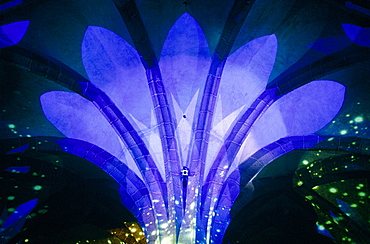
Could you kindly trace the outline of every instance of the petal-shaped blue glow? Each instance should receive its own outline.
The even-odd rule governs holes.
[[[264,91],[274,64],[277,50],[277,40],[275,34],[258,38],[244,45],[231,55],[227,59],[223,72],[219,89],[219,94],[221,95],[222,113],[222,119],[244,105],[247,109],[257,97]]]
[[[345,36],[334,36],[336,37],[331,37],[319,39],[312,43],[308,45],[307,46],[312,49],[316,50],[325,54],[330,54],[334,52],[338,51],[352,44],[352,42]]]
[[[89,26],[85,34],[82,45],[82,58],[85,69],[91,81],[106,93],[128,119],[130,114],[146,126],[150,128],[152,103],[145,73],[145,70],[135,49],[118,35],[102,27]]]
[[[353,3],[349,1],[347,1],[346,0],[345,5],[348,7],[356,10],[364,14],[369,15],[370,15],[370,10],[368,8],[362,7]]]
[[[362,46],[369,47],[370,47],[370,27],[360,27],[355,25],[349,24],[342,24],[343,29],[350,40],[355,43]]]
[[[228,57],[222,74],[217,101],[216,109],[214,113],[213,123],[213,127],[211,131],[210,143],[213,146],[208,149],[207,160],[205,171],[207,173],[217,154],[225,140],[225,136],[238,115],[248,109],[257,97],[264,91],[274,64],[277,50],[277,40],[275,35],[269,35],[254,40],[246,44]]]
[[[161,69],[163,81],[167,92],[171,93],[176,100],[182,110],[185,111],[196,92],[204,87],[205,82],[211,59],[206,39],[198,23],[187,13],[184,13],[177,21],[170,30],[163,46],[159,64]]]
[[[125,149],[114,130],[104,117],[91,102],[74,93],[57,91],[51,91],[53,92],[44,93],[40,98],[43,111],[47,119],[61,132],[67,137],[81,140],[89,142],[102,148],[122,161],[127,163],[138,175],[141,175],[131,157],[128,153],[125,153]]]
[[[317,223],[317,230],[319,233],[329,237],[333,239],[335,239],[327,229],[325,229],[325,227],[321,225],[318,225]]]
[[[207,112],[213,113],[212,127],[202,130],[211,134],[206,154],[191,151],[192,139],[209,139],[204,136],[198,137],[193,134],[195,113],[205,111],[206,105],[200,110],[199,101],[206,82],[211,60],[206,39],[199,25],[189,14],[184,13],[170,30],[162,50],[159,65],[145,69],[136,50],[118,35],[102,27],[89,26],[86,31],[82,45],[82,59],[90,81],[102,90],[100,100],[89,101],[76,94],[64,92],[49,92],[42,95],[40,99],[46,117],[67,137],[85,141],[72,143],[66,139],[59,143],[64,150],[89,160],[100,167],[121,184],[123,201],[145,227],[149,242],[175,242],[175,226],[180,227],[183,212],[185,217],[180,229],[176,229],[179,239],[187,243],[196,236],[216,242],[221,239],[229,220],[229,211],[239,191],[239,171],[231,169],[263,147],[284,137],[311,134],[325,126],[338,112],[344,99],[345,87],[333,81],[314,81],[285,95],[275,102],[275,90],[264,91],[274,64],[277,50],[277,40],[275,35],[264,36],[245,45],[231,55],[218,67],[217,84],[221,75],[220,86],[207,86],[206,91],[216,88],[210,94],[217,100],[214,112],[214,99]],[[181,205],[181,190],[180,171],[167,165],[177,165],[177,151],[183,164],[187,159],[187,155],[193,155],[192,162],[202,162],[207,154],[205,169],[194,180],[205,176],[221,148],[227,148],[232,156],[220,153],[221,163],[213,168],[211,173],[221,169],[218,178],[207,180],[205,185],[210,191],[203,190],[203,198],[197,198],[201,193],[193,188],[201,185],[199,180],[189,187],[183,182],[183,188],[194,189],[182,192],[188,194],[188,201]],[[106,115],[105,110],[113,102],[126,117],[122,126],[115,127],[132,152],[132,157],[111,126],[124,117]],[[143,184],[138,187],[139,180],[129,177],[126,165],[138,175],[145,178],[148,188]],[[328,50],[324,47],[329,41],[314,43],[314,48],[332,52],[343,46]],[[87,89],[92,83],[85,82],[86,90],[93,95],[97,87]],[[228,171],[234,172],[226,183],[222,185]],[[231,140],[224,142],[231,128],[237,128],[230,135]],[[162,184],[159,174],[168,179],[168,184]],[[199,116],[200,125],[209,121],[207,115],[205,120]],[[256,160],[251,169],[257,171],[259,166]],[[253,126],[243,130],[239,128],[240,124]],[[279,147],[278,153],[286,153],[285,147]],[[99,109],[107,116],[108,120],[100,113]],[[262,96],[271,92],[273,96]],[[137,166],[143,166],[140,173]],[[146,158],[155,160],[140,161]],[[163,167],[166,160],[166,173]],[[153,83],[150,77],[156,77]],[[191,171],[200,171],[194,167]]]
[[[30,166],[25,166],[21,167],[10,167],[6,169],[3,170],[6,171],[17,173],[28,173],[30,169]]]
[[[0,5],[0,11],[13,7],[19,4],[23,3],[23,1],[21,0],[16,0],[8,2],[7,2],[3,4]]]
[[[169,100],[172,101],[173,115],[176,119],[177,124],[176,133],[177,131],[180,152],[182,161],[185,162],[191,142],[190,142],[192,126],[200,99],[199,95],[204,87],[211,60],[206,39],[198,23],[186,12],[177,21],[170,30],[162,49],[159,65],[161,69],[162,77]]]
[[[25,219],[27,216],[32,210],[35,207],[38,200],[39,199],[34,199],[32,200],[27,202],[17,207],[15,211],[7,218],[2,227],[5,228],[9,227],[11,225],[16,224],[17,221],[22,222],[23,218]],[[17,226],[21,228],[23,226]]]
[[[290,136],[307,135],[315,132],[319,130],[332,120],[339,111],[343,103],[345,92],[345,87],[339,83],[332,81],[323,81],[313,81],[285,95],[278,100],[264,113],[251,130],[250,134],[245,141],[239,153],[239,162],[242,162],[259,149],[281,138]]]
[[[28,144],[27,144],[23,146],[12,150],[6,153],[9,154],[10,154],[22,152],[26,151],[28,148]]]
[[[29,25],[29,21],[21,21],[19,22],[15,22],[10,24],[4,25],[0,27],[0,48],[1,48],[17,44],[23,37],[27,30]]]

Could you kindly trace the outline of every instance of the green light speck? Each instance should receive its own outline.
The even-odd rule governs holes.
[[[364,118],[361,116],[357,116],[354,120],[356,123],[360,123],[363,122]]]
[[[42,186],[38,185],[36,185],[32,188],[37,191],[42,189]]]
[[[364,192],[359,192],[358,195],[362,197],[366,196],[366,193]]]

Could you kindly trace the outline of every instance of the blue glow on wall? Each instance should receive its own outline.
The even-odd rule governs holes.
[[[8,152],[7,153],[7,154],[11,154],[23,152],[27,150],[28,148],[28,144],[25,145],[18,148],[16,148]]]
[[[325,80],[311,82],[281,97],[276,97],[276,88],[266,90],[266,85],[275,61],[278,43],[275,35],[268,35],[249,42],[228,57],[218,62],[212,61],[218,59],[210,55],[205,37],[198,23],[188,14],[184,14],[172,27],[164,44],[159,63],[149,67],[143,67],[139,54],[124,40],[107,29],[91,26],[87,29],[82,45],[82,57],[85,68],[91,82],[79,82],[85,98],[73,93],[54,91],[43,94],[40,99],[45,116],[64,134],[70,138],[61,142],[63,150],[85,158],[98,165],[120,183],[123,204],[132,211],[142,225],[149,243],[220,243],[230,221],[229,211],[239,193],[240,165],[249,159],[258,159],[261,151],[283,138],[288,142],[297,136],[310,135],[325,126],[340,111],[345,95],[345,87],[337,82]],[[184,167],[189,169],[186,188],[182,180]],[[251,172],[258,173],[265,165],[254,164]],[[283,153],[296,149],[301,146],[292,146]]]
[[[362,7],[353,3],[349,1],[346,1],[345,4],[348,8],[351,8],[356,10],[364,14],[369,15],[370,15],[370,10],[367,8]]]
[[[331,239],[335,239],[326,228],[321,225],[317,225],[317,231],[322,234],[331,238]]]
[[[28,173],[30,169],[30,166],[24,166],[20,167],[10,167],[3,170],[6,171],[16,173]]]
[[[368,47],[370,47],[370,27],[362,27],[350,24],[342,24],[342,26],[346,34],[350,40],[358,45]]]
[[[13,0],[15,1],[10,1],[0,5],[0,11],[3,10],[13,7],[22,3],[24,2],[21,0]]]
[[[29,25],[29,21],[19,21],[21,22],[16,22],[9,24],[1,26],[0,27],[0,48],[6,47],[17,44],[23,37],[27,30]]]
[[[334,36],[336,37],[331,37],[319,39],[312,43],[306,46],[312,49],[316,50],[325,54],[330,54],[343,49],[352,44],[352,42],[345,36]]]
[[[10,216],[6,218],[6,214],[2,214],[1,219],[3,223],[0,229],[0,242],[2,243],[6,243],[21,231],[24,224],[28,215],[33,209],[36,206],[38,199],[34,199],[22,204],[15,209],[14,212],[12,212]],[[5,218],[7,219],[3,219],[3,217]]]

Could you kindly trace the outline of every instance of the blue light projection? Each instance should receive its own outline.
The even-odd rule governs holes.
[[[11,1],[4,3],[0,5],[0,11],[13,7],[22,3],[23,3],[23,0],[14,0],[12,1]]]
[[[343,49],[352,44],[352,42],[345,36],[334,36],[336,37],[331,37],[319,39],[308,45],[306,46],[312,49],[316,50],[325,54],[331,54],[338,51]]]
[[[19,21],[21,22],[16,22],[9,24],[1,26],[0,27],[0,48],[2,48],[14,45],[18,43],[23,37],[27,30],[29,25],[29,21]]]
[[[27,150],[28,148],[28,144],[25,145],[18,148],[16,148],[8,152],[7,153],[7,154],[11,154],[23,152]]]
[[[30,166],[24,166],[20,167],[10,167],[6,169],[3,170],[6,171],[7,171],[15,173],[28,173],[30,169]]]
[[[60,142],[62,150],[83,157],[99,166],[120,183],[123,204],[132,211],[142,225],[149,243],[220,243],[230,221],[229,212],[239,192],[239,165],[250,158],[258,160],[261,150],[269,151],[268,147],[285,137],[287,144],[298,137],[314,133],[331,121],[341,108],[345,93],[344,86],[333,81],[313,81],[281,97],[277,97],[276,88],[265,90],[269,76],[274,65],[277,48],[277,39],[275,35],[265,36],[249,42],[228,57],[220,60],[216,54],[211,57],[205,37],[199,25],[189,14],[185,13],[172,27],[164,44],[159,62],[148,67],[134,48],[117,35],[101,27],[91,26],[87,28],[82,45],[82,57],[85,68],[91,82],[79,81],[83,97],[71,93],[54,91],[43,94],[40,99],[45,116],[63,133],[70,138]],[[305,146],[294,142],[284,153]],[[252,171],[257,174],[265,165],[253,164]]]
[[[368,47],[370,47],[370,27],[362,27],[350,24],[342,24],[343,29],[350,40],[358,45]]]
[[[349,1],[346,1],[345,4],[348,8],[351,8],[356,10],[364,14],[369,15],[370,15],[370,10],[367,8],[362,7],[353,3]]]
[[[6,214],[2,213],[1,219],[3,223],[0,229],[0,243],[6,243],[17,234],[21,231],[24,224],[28,215],[33,209],[36,206],[38,199],[34,199],[22,204],[15,209],[10,216],[6,218]]]
[[[320,233],[333,239],[336,239],[329,233],[331,232],[327,230],[327,228],[326,230],[324,226],[320,225],[317,224],[317,231]]]

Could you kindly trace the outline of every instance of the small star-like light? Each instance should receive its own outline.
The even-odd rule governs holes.
[[[42,189],[42,186],[38,185],[36,185],[32,188],[37,191]]]
[[[354,120],[356,123],[360,123],[363,122],[364,118],[361,116],[357,116]]]
[[[366,193],[364,192],[359,192],[358,195],[364,197],[362,196],[366,196]]]

